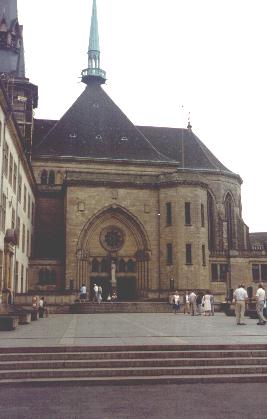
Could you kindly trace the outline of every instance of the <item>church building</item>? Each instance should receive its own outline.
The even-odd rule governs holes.
[[[84,91],[59,120],[33,119],[33,109],[37,106],[38,90],[25,76],[22,31],[18,23],[16,0],[0,0],[0,76],[5,87],[21,134],[24,151],[35,180],[35,207],[34,230],[28,276],[28,291],[77,292],[84,283],[91,292],[95,283],[102,286],[104,300],[114,287],[120,300],[155,300],[167,298],[170,292],[209,289],[221,300],[241,281],[248,287],[256,288],[259,281],[267,281],[267,233],[251,235],[242,217],[241,190],[242,178],[222,164],[194,133],[190,124],[185,128],[172,128],[134,125],[105,92],[106,73],[101,67],[96,0],[93,0],[88,58],[88,67],[81,72]],[[14,87],[11,93],[11,82]]]

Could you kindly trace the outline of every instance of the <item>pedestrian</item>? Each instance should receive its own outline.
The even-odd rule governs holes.
[[[45,309],[45,304],[44,297],[41,297],[38,304],[39,317],[42,318],[44,317]]]
[[[266,324],[266,320],[263,313],[265,301],[265,289],[264,289],[262,284],[261,283],[258,285],[258,289],[256,293],[256,309],[259,320],[257,324],[258,325],[264,325]]]
[[[196,299],[196,295],[194,291],[190,291],[192,292],[189,295],[189,299],[190,313],[192,316],[197,315]]]
[[[196,299],[197,311],[197,315],[201,315],[202,313],[202,303],[203,293],[201,292],[200,291],[197,295]]]
[[[173,296],[173,304],[174,314],[178,314],[177,313],[180,309],[180,297],[178,292],[177,290]]]
[[[239,284],[239,285],[236,289],[233,294],[233,303],[235,303],[235,307],[236,323],[238,325],[247,325],[244,321],[244,317],[246,301],[247,301],[248,297],[247,291],[245,289],[243,284]]]
[[[102,299],[102,288],[100,284],[98,287],[97,300],[99,304],[101,303]]]
[[[211,315],[214,316],[215,312],[215,311],[214,302],[215,304],[214,295],[212,294],[210,294],[211,311]]]
[[[87,290],[85,284],[82,284],[81,288],[80,289],[80,300],[84,301],[85,299],[86,301],[86,294]]]
[[[183,304],[184,314],[190,314],[189,298],[188,292],[187,290],[183,298]]]
[[[98,302],[98,287],[95,283],[93,287],[94,295],[93,300],[94,302]]]
[[[205,316],[209,315],[210,317],[211,313],[211,307],[210,294],[208,289],[202,299],[202,301],[204,313]]]

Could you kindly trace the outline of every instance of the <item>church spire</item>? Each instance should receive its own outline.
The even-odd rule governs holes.
[[[91,21],[90,36],[89,40],[88,57],[88,68],[82,71],[82,80],[86,85],[91,81],[96,81],[100,84],[105,83],[106,79],[106,75],[105,71],[101,70],[100,65],[100,54],[99,39],[98,26],[97,11],[96,0],[93,0]]]

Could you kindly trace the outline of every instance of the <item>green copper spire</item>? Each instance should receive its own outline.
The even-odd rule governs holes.
[[[89,42],[88,57],[88,68],[82,71],[82,80],[86,85],[91,81],[96,81],[100,84],[105,83],[106,79],[106,75],[105,71],[101,70],[100,65],[100,54],[99,39],[98,26],[97,11],[96,0],[93,0],[91,21],[90,36]]]

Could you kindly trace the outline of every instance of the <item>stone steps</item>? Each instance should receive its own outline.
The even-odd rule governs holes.
[[[162,345],[134,346],[98,346],[90,347],[82,346],[22,348],[0,348],[0,385],[16,384],[20,385],[54,383],[95,385],[100,384],[180,383],[223,382],[267,382],[267,345]]]
[[[70,312],[73,314],[84,314],[107,313],[164,313],[164,312],[168,313],[173,311],[172,306],[167,302],[107,302],[103,302],[99,304],[94,302],[87,301],[83,302],[75,303],[70,306]]]

